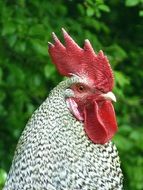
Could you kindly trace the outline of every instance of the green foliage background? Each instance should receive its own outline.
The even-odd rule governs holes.
[[[103,50],[108,56],[115,73],[115,78],[116,82],[114,91],[118,100],[115,106],[119,127],[119,131],[114,140],[118,148],[122,163],[122,167],[124,174],[124,189],[129,190],[143,190],[143,123],[142,125],[143,111],[142,107],[143,99],[143,90],[142,86],[143,82],[143,6],[143,0],[109,0],[59,0],[55,1],[39,0],[32,1],[24,0],[4,0],[0,2],[0,190],[4,183],[6,175],[10,167],[16,145],[20,135],[33,111],[41,104],[48,95],[49,91],[63,78],[58,74],[50,60],[47,51],[47,42],[51,40],[51,32],[54,31],[62,40],[61,27],[64,27],[81,46],[83,45],[83,40],[87,38],[92,42],[93,46],[96,51]]]

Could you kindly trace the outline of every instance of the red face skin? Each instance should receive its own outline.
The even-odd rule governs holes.
[[[76,83],[78,84],[73,84],[71,87],[71,88],[74,92],[74,94],[76,98],[76,99],[80,99],[78,100],[83,102],[86,101],[88,103],[89,100],[94,98],[96,100],[104,100],[102,96],[101,98],[101,94],[103,94],[103,92],[100,92],[102,91],[95,88],[89,86],[81,83]]]
[[[77,83],[79,84],[73,84],[71,87],[74,93],[74,97],[70,98],[69,97],[70,110],[77,119],[84,122],[84,128],[87,135],[94,143],[99,144],[104,144],[110,140],[113,136],[117,130],[117,125],[116,121],[115,114],[111,101],[106,99],[102,96],[105,93],[102,91],[81,83]]]

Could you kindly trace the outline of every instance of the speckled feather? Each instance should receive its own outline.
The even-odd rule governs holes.
[[[55,88],[51,92],[49,96],[45,101],[33,115],[22,134],[17,147],[10,171],[8,175],[4,190],[119,190],[123,189],[122,184],[122,172],[120,168],[120,163],[117,151],[115,146],[111,141],[103,145],[95,144],[91,141],[89,139],[85,133],[82,122],[77,121],[70,112],[66,105],[65,98],[69,95],[67,89],[73,83],[80,79],[76,77],[72,77],[62,82]]]

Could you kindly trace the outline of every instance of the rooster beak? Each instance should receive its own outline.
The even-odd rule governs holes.
[[[114,92],[109,92],[105,94],[102,94],[102,98],[103,97],[108,100],[110,100],[114,102],[116,102],[116,98],[114,94],[112,93]]]

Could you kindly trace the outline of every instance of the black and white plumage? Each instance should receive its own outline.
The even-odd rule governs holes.
[[[70,112],[65,102],[65,98],[71,95],[69,90],[67,90],[72,83],[78,82],[78,78],[74,77],[62,82],[53,90],[45,101],[33,115],[26,127],[20,139],[16,150],[15,155],[5,186],[3,190],[82,190],[110,190],[114,189],[118,190],[122,189],[122,173],[120,167],[120,163],[117,151],[115,145],[111,142],[107,143],[103,145],[93,144],[85,134],[82,123],[76,120]]]

